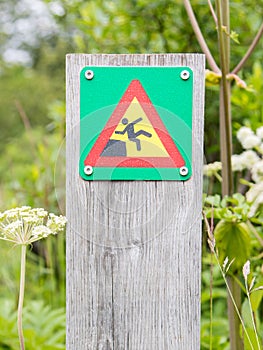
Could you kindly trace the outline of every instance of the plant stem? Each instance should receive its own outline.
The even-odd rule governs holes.
[[[216,25],[217,27],[217,19],[216,14],[214,10],[213,6],[211,2],[211,0],[208,0],[208,4],[213,18]]]
[[[187,14],[200,46],[203,52],[206,56],[207,61],[212,70],[217,73],[220,73],[220,70],[215,61],[209,49],[203,36],[197,21],[191,5],[189,0],[183,0],[185,9],[186,9]]]
[[[213,322],[212,324],[213,318],[213,254],[211,251],[210,258],[210,332],[209,336],[210,338],[209,349],[212,350],[213,348]]]
[[[247,337],[249,344],[250,345],[252,350],[254,350],[253,345],[251,341],[250,337],[247,331],[239,309],[236,304],[236,301],[232,293],[233,288],[229,285],[229,275],[227,278],[225,275],[224,271],[223,271],[218,258],[217,254],[214,254],[218,265],[223,278],[226,285],[228,291],[229,299],[232,303],[242,326],[243,330]],[[242,347],[240,348],[235,348],[236,350],[240,350],[244,348]],[[232,350],[232,344],[231,346],[231,350]],[[230,281],[231,283],[231,280]]]
[[[247,331],[243,320],[241,316],[240,310],[237,305],[234,297],[232,292],[233,288],[229,284],[229,277],[228,275],[227,277],[225,272],[221,266],[219,260],[219,258],[215,249],[215,240],[213,230],[213,223],[209,224],[208,220],[205,214],[203,213],[204,220],[206,228],[207,228],[208,236],[208,243],[211,251],[214,255],[215,259],[225,283],[228,293],[228,304],[231,302],[234,309],[242,327],[244,332],[247,337],[250,347],[251,345],[251,350],[254,350],[250,337]],[[242,347],[238,348],[237,346],[234,350],[240,350],[244,348]],[[231,350],[233,349],[232,346],[232,342],[231,345]],[[230,278],[230,283],[232,283],[232,281]],[[213,220],[213,217],[210,219]]]
[[[254,318],[251,302],[250,298],[250,294],[247,281],[247,279],[245,276],[245,283],[246,291],[248,299],[250,313],[253,327],[253,330],[256,337],[257,344],[258,350],[261,350],[261,347],[259,341],[257,330]]]
[[[230,82],[226,79],[229,72],[229,63],[230,59],[229,54],[230,50],[229,45],[229,38],[223,30],[225,26],[229,31],[229,19],[228,6],[229,8],[228,0],[223,1],[217,0],[216,1],[218,24],[219,51],[220,57],[220,63],[222,74],[220,89],[220,143],[222,167],[222,196],[228,195],[232,195],[233,191],[233,178],[231,161],[232,149],[232,140],[231,117],[230,97],[231,95]]]
[[[218,25],[219,53],[220,57],[220,65],[222,73],[222,77],[220,87],[220,144],[222,168],[222,196],[231,196],[233,193],[233,177],[231,160],[232,152],[231,104],[231,88],[230,83],[227,79],[230,69],[230,38],[228,34],[230,31],[229,0],[216,0],[216,6]],[[241,308],[241,288],[236,282],[234,278],[229,276],[228,278],[228,314],[230,333],[230,344],[231,350],[243,350],[244,348],[243,342],[240,335],[240,320],[238,316]],[[235,301],[235,305],[233,305],[233,298]]]
[[[241,289],[237,282],[235,280],[235,276],[227,276],[227,281],[229,286],[228,291],[228,297],[227,301],[228,307],[228,314],[230,333],[230,342],[231,350],[243,350],[244,348],[243,342],[240,335],[240,315],[239,317],[241,310]],[[235,301],[235,305],[233,304],[233,300]],[[232,296],[230,294],[231,292]]]
[[[20,346],[20,350],[25,350],[24,339],[23,333],[22,316],[24,298],[25,280],[26,259],[26,250],[27,246],[22,244],[21,249],[21,260],[20,279],[19,302],[18,304],[17,323],[18,331]]]
[[[259,29],[259,30],[251,44],[245,55],[241,60],[237,66],[233,69],[232,73],[237,74],[244,65],[252,53],[259,41],[263,34],[263,22],[261,26]]]

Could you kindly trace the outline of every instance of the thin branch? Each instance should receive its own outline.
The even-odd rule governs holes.
[[[20,102],[17,100],[15,100],[15,105],[20,117],[21,117],[23,123],[26,130],[31,130],[31,125],[28,117]]]
[[[230,84],[227,80],[227,76],[229,72],[229,37],[226,36],[222,29],[224,25],[229,26],[229,21],[228,16],[227,6],[223,7],[220,0],[216,0],[216,4],[218,24],[219,51],[220,61],[220,65],[222,72],[221,84],[220,93],[220,123],[221,131],[220,129],[221,149],[222,173],[222,195],[232,195],[233,191],[233,180],[231,160],[232,150],[231,116],[230,93]]]
[[[209,49],[203,36],[197,21],[191,5],[189,0],[184,0],[184,5],[190,21],[193,29],[195,33],[202,50],[206,56],[207,61],[212,70],[216,72],[216,73],[220,73],[220,70],[213,57]]]
[[[36,145],[34,142],[34,140],[32,132],[33,131],[32,128],[30,121],[22,105],[19,100],[15,100],[14,103],[20,117],[24,125],[26,132],[29,136],[29,141],[32,147],[32,149],[36,156]]]
[[[217,27],[218,23],[217,17],[212,4],[211,1],[212,0],[208,0],[208,4],[213,18],[216,25]]]
[[[251,55],[253,51],[258,43],[260,39],[263,34],[263,22],[258,32],[255,37],[249,48],[244,56],[238,64],[233,70],[231,73],[236,74],[239,72],[246,62]]]

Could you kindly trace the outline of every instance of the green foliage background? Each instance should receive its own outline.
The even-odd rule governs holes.
[[[64,180],[63,157],[63,143],[65,132],[65,87],[64,68],[65,54],[69,52],[98,53],[130,53],[201,52],[181,1],[177,0],[142,0],[94,1],[72,0],[38,1],[46,6],[51,21],[56,24],[56,30],[45,35],[36,35],[37,39],[32,43],[22,41],[18,47],[29,54],[31,61],[24,64],[10,64],[0,57],[0,153],[0,211],[15,206],[27,205],[45,208],[56,213],[64,212],[63,184]],[[65,265],[64,236],[58,236],[41,244],[34,246],[29,254],[27,275],[25,320],[27,349],[64,349],[65,321],[64,315],[65,301]],[[252,88],[248,91],[234,87],[232,99],[233,107],[233,132],[245,124],[255,128],[263,124],[263,72],[262,67],[263,45],[262,40],[240,74]],[[15,317],[18,289],[19,262],[16,255],[16,247],[12,248],[0,243],[0,349],[17,349]],[[237,32],[240,44],[232,43],[232,66],[236,65],[245,53],[261,23],[263,16],[263,0],[237,0],[231,2],[231,29]],[[224,283],[219,272],[215,267],[213,287],[214,308],[213,325],[214,330],[213,349],[229,349],[228,328],[226,317],[226,293]],[[205,156],[208,162],[219,160],[218,87],[207,87],[206,96],[205,127]],[[0,47],[2,53],[11,45],[15,33],[5,29],[10,21],[14,25],[22,18],[30,22],[30,15],[28,11],[16,12],[19,0],[4,1],[0,5],[0,13],[9,15],[2,17],[0,31]],[[202,349],[209,349],[209,272],[210,260],[204,237],[202,287]],[[218,61],[217,37],[216,28],[206,2],[192,0],[192,4],[210,49]],[[238,151],[240,147],[235,141],[234,150]],[[51,11],[55,4],[60,11]],[[57,169],[54,181],[54,170],[57,164]],[[260,263],[255,267],[260,270]]]

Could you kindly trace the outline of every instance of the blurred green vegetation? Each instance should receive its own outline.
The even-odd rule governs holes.
[[[98,53],[124,53],[201,52],[181,1],[177,0],[148,0],[88,1],[78,0],[42,1],[50,13],[50,17],[57,29],[47,35],[38,36],[33,43],[21,42],[20,49],[26,51],[32,60],[28,63],[9,63],[0,57],[0,153],[0,210],[25,205],[45,208],[56,213],[64,212],[64,164],[63,142],[65,134],[65,64],[65,54],[69,52]],[[64,349],[65,321],[64,317],[65,299],[65,236],[59,236],[35,246],[29,251],[26,287],[25,332],[27,349]],[[248,125],[254,129],[263,124],[263,45],[262,40],[240,73],[240,77],[247,82],[249,89],[244,91],[234,85],[232,94],[234,135],[241,125]],[[17,349],[17,342],[15,312],[18,290],[19,260],[15,249],[0,243],[0,349]],[[240,44],[232,42],[232,68],[240,61],[260,26],[263,16],[263,0],[236,0],[231,3],[231,29],[238,33]],[[225,284],[218,270],[214,266],[213,281],[213,349],[217,350],[229,349],[226,295]],[[205,156],[208,163],[219,159],[219,147],[218,86],[207,87],[205,114]],[[210,279],[210,256],[204,237],[202,285],[202,349],[209,349]],[[192,4],[209,47],[218,61],[216,27],[206,2],[192,0]],[[7,13],[5,26],[0,31],[0,47],[2,52],[11,44],[16,32],[5,29],[22,18],[27,19],[28,12],[10,11],[18,6],[19,0],[5,1],[0,5],[0,13]],[[259,258],[254,265],[258,281],[262,281],[262,268]],[[240,145],[234,140],[234,152],[240,151]],[[257,248],[257,252],[262,259],[262,249]]]

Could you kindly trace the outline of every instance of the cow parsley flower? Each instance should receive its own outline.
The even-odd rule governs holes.
[[[217,173],[222,170],[222,163],[217,161],[217,162],[206,164],[208,165],[204,165],[203,172],[204,170],[204,175],[208,176],[209,177],[219,174]]]
[[[25,245],[31,244],[36,241],[40,239],[44,238],[52,234],[56,234],[62,231],[65,227],[66,222],[66,218],[62,216],[57,216],[53,214],[48,212],[42,208],[32,208],[28,206],[23,206],[23,207],[11,209],[0,213],[0,239],[18,244]]]
[[[51,234],[56,234],[64,229],[66,224],[66,218],[62,216],[57,216],[44,210],[43,208],[32,208],[28,206],[23,206],[23,207],[11,209],[0,213],[0,239],[14,243],[21,246],[21,258],[20,281],[19,302],[18,307],[17,320],[20,349],[24,349],[24,339],[22,323],[22,311],[23,307],[25,283],[26,249],[28,245],[43,238],[47,237]]]
[[[263,180],[263,160],[259,160],[261,161],[256,162],[253,166],[251,170],[251,176],[254,182],[257,183],[262,182]]]
[[[248,137],[253,135],[254,134],[252,130],[248,127],[244,127],[246,126],[242,127],[238,130],[237,134],[237,138],[240,142],[242,144],[244,140]]]
[[[25,348],[23,330],[23,323],[22,321],[25,284],[26,256],[27,245],[46,237],[47,237],[51,234],[56,234],[64,229],[66,224],[66,218],[62,216],[57,216],[44,210],[43,208],[32,208],[28,206],[23,206],[23,207],[7,210],[0,214],[0,239],[11,242],[21,247],[21,253],[20,284],[18,303],[17,320],[17,324],[20,348],[21,350]]]
[[[256,152],[252,150],[248,150],[238,155],[232,155],[231,159],[232,165],[232,170],[235,171],[243,171],[244,169],[248,169],[250,170],[260,159]]]
[[[43,225],[38,225],[40,226],[35,226],[32,231],[32,236],[38,239],[44,238],[53,233],[47,226]]]
[[[251,135],[247,137],[241,142],[243,148],[246,149],[251,149],[260,145],[261,141],[259,137],[255,135]]]
[[[243,148],[246,149],[251,149],[260,145],[261,142],[261,138],[253,132],[250,128],[246,127],[242,127],[238,130],[237,134],[237,138],[240,142]]]
[[[248,150],[241,153],[241,157],[243,165],[248,169],[251,169],[260,159],[256,152],[252,150]]]
[[[244,163],[241,155],[234,154],[231,158],[232,168],[233,171],[244,171],[242,170],[246,169],[246,165]]]
[[[256,134],[259,138],[263,140],[263,126],[260,127],[256,130]]]

